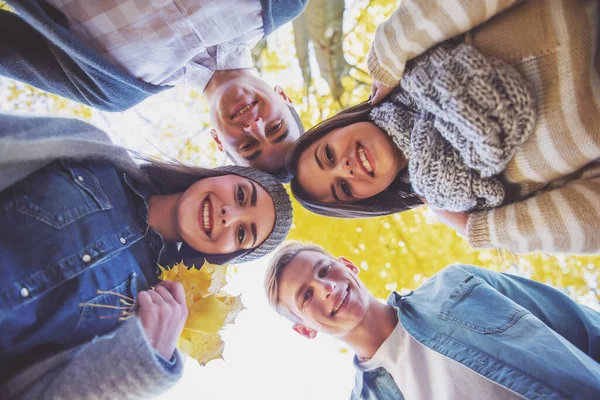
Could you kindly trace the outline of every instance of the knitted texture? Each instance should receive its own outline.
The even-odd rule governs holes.
[[[409,160],[408,166],[411,183],[415,192],[425,197],[426,203],[433,207],[455,212],[496,207],[502,204],[505,194],[503,185],[493,177],[503,170],[518,148],[529,137],[535,125],[536,110],[532,94],[526,82],[516,70],[500,60],[487,59],[472,46],[462,43],[445,42],[410,62],[399,86],[392,93],[388,100],[372,109],[370,118],[393,138],[394,142]]]
[[[251,261],[263,257],[271,252],[284,241],[291,227],[293,215],[292,203],[287,192],[282,184],[272,175],[263,171],[253,168],[237,166],[222,166],[217,169],[247,178],[257,183],[266,190],[271,197],[273,201],[275,209],[275,225],[267,238],[258,246],[235,259],[236,264]]]

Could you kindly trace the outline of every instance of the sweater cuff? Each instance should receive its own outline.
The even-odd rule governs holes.
[[[380,66],[380,63],[375,53],[374,49],[371,49],[367,62],[368,70],[370,74],[373,79],[381,82],[386,85],[390,87],[397,87],[400,83],[400,79],[397,79]],[[398,71],[401,77],[404,71]]]
[[[488,211],[481,211],[479,212],[471,212],[468,217],[467,226],[467,236],[470,246],[474,248],[494,248],[495,246],[491,243],[488,222]]]

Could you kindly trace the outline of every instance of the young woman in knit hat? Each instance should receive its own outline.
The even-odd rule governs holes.
[[[0,323],[3,329],[0,344],[0,389],[7,398],[35,398],[39,395],[55,398],[137,398],[163,392],[181,376],[184,361],[174,347],[187,315],[183,290],[179,283],[158,281],[158,265],[167,266],[183,260],[186,265],[200,267],[204,261],[221,264],[251,261],[269,253],[282,242],[290,229],[292,218],[291,202],[283,186],[272,176],[256,169],[234,166],[208,169],[156,162],[137,166],[124,149],[113,145],[105,133],[81,121],[56,118],[28,118],[0,114],[0,224],[3,228],[0,233]],[[138,304],[137,317],[124,321],[108,317],[109,306],[119,307],[125,297]],[[103,304],[103,308],[81,307],[81,303]]]
[[[460,1],[447,8],[444,2],[415,1],[402,2],[390,19],[378,27],[368,62],[374,81],[371,101],[355,106],[314,127],[297,141],[287,163],[294,177],[290,188],[301,204],[319,214],[340,217],[366,217],[396,213],[426,203],[450,226],[466,236],[474,248],[505,248],[522,253],[534,251],[578,253],[600,252],[600,109],[599,4],[595,1],[546,0],[522,2],[508,0],[496,2]]]

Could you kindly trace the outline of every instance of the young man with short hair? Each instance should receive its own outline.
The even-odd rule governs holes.
[[[280,87],[272,88],[251,73],[252,63],[251,50],[261,38],[266,37],[280,26],[296,18],[305,8],[308,0],[114,0],[106,3],[81,0],[8,0],[18,14],[0,10],[0,74],[36,87],[105,111],[123,111],[152,95],[179,84],[186,83],[203,93],[209,101],[214,128],[211,133],[219,148],[224,149],[236,164],[256,167],[275,174],[282,172],[287,151],[304,130],[289,98]]]
[[[267,271],[265,287],[270,304],[281,314],[294,323],[293,329],[306,338],[314,338],[319,331],[335,336],[356,351],[354,363],[357,370],[352,399],[538,399],[592,399],[600,396],[600,314],[575,302],[567,296],[548,286],[524,278],[466,265],[449,266],[433,276],[426,283],[405,297],[393,291],[385,305],[372,296],[357,276],[359,268],[343,256],[337,259],[318,246],[288,241],[274,254]]]

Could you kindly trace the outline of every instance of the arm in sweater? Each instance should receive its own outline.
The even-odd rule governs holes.
[[[525,253],[535,251],[573,253],[600,253],[600,178],[585,180],[576,180],[562,187],[538,194],[525,200],[502,207],[470,214],[467,227],[469,244],[475,248],[506,248],[519,253]]]
[[[178,350],[174,355],[174,362],[170,364],[161,359],[148,343],[141,324],[136,316],[125,322],[113,333],[97,338],[93,341],[78,348],[42,361],[11,379],[3,389],[10,399],[137,399],[155,396],[167,390],[180,379],[183,369],[183,361]]]
[[[402,0],[397,10],[385,22],[378,26],[375,37],[368,59],[368,68],[372,78],[390,87],[397,86],[402,78],[407,62],[440,43],[455,36],[466,32],[486,21],[522,0],[501,0],[493,1],[471,0]]]

